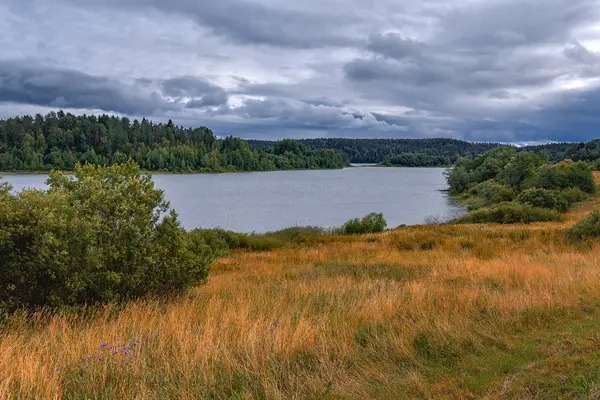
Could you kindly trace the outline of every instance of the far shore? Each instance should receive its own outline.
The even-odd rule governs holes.
[[[320,169],[299,169],[279,170],[257,171],[232,171],[210,172],[193,171],[185,172],[159,171],[141,170],[142,174],[159,175],[185,175],[208,174],[248,173],[261,172],[273,172],[296,171],[318,171],[337,170],[349,168],[448,168],[445,166],[421,166],[417,167],[405,166],[393,166],[381,164],[359,164],[357,165],[352,165],[345,167],[332,169],[328,168]],[[28,170],[10,170],[8,171],[0,171],[0,177],[3,175],[48,175],[52,170],[36,170],[32,171]],[[61,173],[68,175],[73,173],[73,170],[62,170]]]

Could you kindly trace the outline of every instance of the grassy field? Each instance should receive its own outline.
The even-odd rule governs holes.
[[[25,398],[229,399],[338,399],[465,398],[510,399],[600,398],[600,242],[568,243],[563,233],[569,225],[600,205],[598,197],[567,215],[568,222],[503,226],[494,225],[418,226],[374,235],[328,238],[309,244],[260,253],[240,252],[213,264],[208,284],[172,301],[146,301],[60,315],[12,316],[0,327],[0,399]]]

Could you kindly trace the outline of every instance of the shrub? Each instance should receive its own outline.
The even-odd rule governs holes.
[[[196,229],[189,232],[188,235],[194,244],[195,253],[204,254],[207,250],[213,254],[213,258],[229,254],[230,250],[240,249],[244,249],[256,251],[264,251],[282,247],[284,243],[282,239],[258,235],[251,235],[218,229]]]
[[[543,160],[533,152],[524,151],[515,154],[505,166],[502,171],[498,176],[499,181],[506,185],[514,187],[523,187],[526,183],[534,180],[537,175],[537,169],[543,165]]]
[[[138,166],[133,163],[108,167],[77,166],[74,172],[75,180],[52,171],[48,182],[49,190],[25,190],[16,194],[9,193],[6,185],[0,191],[0,308],[11,309],[21,308],[33,309],[45,306],[56,306],[103,302],[153,295],[176,293],[193,284],[203,281],[207,275],[205,254],[196,254],[190,250],[191,243],[178,222],[176,213],[170,210],[162,191],[155,189],[151,178],[141,174]]]
[[[517,203],[513,203],[508,202],[494,205],[471,212],[455,220],[456,223],[500,223],[504,224],[517,223],[528,223],[546,221],[559,221],[563,219],[562,215],[556,211],[552,210],[534,207],[530,205]]]
[[[538,188],[532,188],[524,191],[518,196],[517,200],[522,203],[536,207],[552,209],[562,212],[566,212],[570,205],[566,199],[562,197],[560,192],[556,191]]]
[[[301,242],[307,239],[312,238],[319,237],[336,233],[334,229],[328,229],[317,226],[294,226],[277,231],[273,232],[268,232],[261,236],[279,239],[292,242]]]
[[[600,237],[600,211],[593,211],[592,213],[582,219],[574,225],[567,231],[567,235],[569,239],[574,240],[584,240],[588,238],[593,238]]]
[[[505,202],[514,200],[515,194],[513,189],[491,180],[480,183],[473,188],[469,191],[474,195],[479,196],[485,200],[487,204],[491,204]]]
[[[564,201],[566,201],[569,206],[589,200],[590,195],[584,192],[578,188],[569,188],[561,191],[560,194]]]
[[[361,219],[358,218],[349,220],[343,226],[341,231],[345,234],[361,234],[381,232],[386,228],[387,224],[382,213],[371,213]]]
[[[450,192],[453,194],[458,194],[463,192],[468,189],[470,182],[470,177],[465,167],[457,163],[457,165],[453,167],[446,169],[445,174],[447,182],[450,187]]]
[[[541,168],[539,175],[538,186],[545,189],[554,190],[560,190],[570,188],[578,188],[587,193],[592,194],[596,193],[596,188],[591,167],[584,162],[568,163],[562,162],[550,167]]]

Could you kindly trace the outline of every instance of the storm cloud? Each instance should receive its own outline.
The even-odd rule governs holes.
[[[0,116],[5,117],[25,112],[45,112],[59,108],[75,112],[106,112],[213,127],[217,134],[267,138],[320,136],[375,137],[454,137],[472,140],[510,141],[587,140],[595,137],[600,121],[595,110],[600,91],[600,0],[544,0],[536,3],[517,0],[461,0],[450,3],[437,0],[377,1],[308,0],[294,3],[281,0],[81,0],[57,0],[51,4],[38,0],[6,0],[0,7],[0,23],[3,28],[0,44]]]

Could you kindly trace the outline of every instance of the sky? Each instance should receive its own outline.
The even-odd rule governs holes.
[[[373,138],[417,138],[448,137],[468,140],[531,143],[554,141],[586,141],[600,136],[600,0],[301,0],[42,0],[1,0],[0,5],[0,118],[62,109],[76,114],[106,113],[193,126],[207,125],[217,134],[263,139],[326,137]]]

